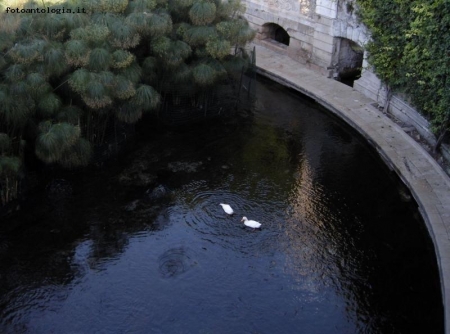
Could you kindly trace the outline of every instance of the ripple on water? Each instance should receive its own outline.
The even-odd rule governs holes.
[[[274,209],[274,205],[282,207],[282,203],[278,203],[272,199],[271,205],[267,205],[264,196],[257,200],[248,195],[248,191],[236,190],[231,191],[229,185],[213,187],[205,181],[193,181],[176,194],[176,203],[171,209],[171,219],[179,219],[193,231],[200,234],[202,239],[213,244],[236,251],[243,256],[256,256],[260,254],[274,251],[273,239],[280,235],[279,226],[283,225],[284,216],[276,216],[280,211]],[[245,227],[241,221],[244,215],[251,219],[261,222],[263,226],[261,230],[253,230]],[[232,206],[235,213],[231,216],[225,213],[219,203],[226,203]]]
[[[190,269],[198,264],[196,260],[195,252],[189,248],[184,246],[172,248],[164,252],[158,259],[158,264],[159,270],[161,277],[167,279],[171,278],[175,278],[181,275]]]

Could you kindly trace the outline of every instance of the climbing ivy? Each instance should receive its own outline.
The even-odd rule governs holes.
[[[406,93],[417,108],[430,119],[434,133],[441,134],[449,128],[450,110],[450,96],[448,79],[450,68],[450,3],[446,0],[397,0],[393,1],[377,0],[358,0],[360,20],[370,29],[371,39],[367,46],[369,54],[368,61],[373,67],[377,75],[394,91]]]

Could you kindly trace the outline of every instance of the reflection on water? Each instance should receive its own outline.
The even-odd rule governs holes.
[[[87,175],[55,176],[41,196],[33,196],[19,215],[3,223],[4,230],[0,237],[0,333],[362,333],[443,333],[443,315],[437,270],[431,244],[415,205],[398,194],[405,191],[358,137],[310,103],[271,83],[259,82],[253,116],[200,125],[189,130],[165,132],[153,128],[147,133],[148,143],[128,155],[122,165]],[[263,223],[261,231],[247,230],[240,221],[243,215]],[[229,203],[236,215],[227,216],[218,203]]]

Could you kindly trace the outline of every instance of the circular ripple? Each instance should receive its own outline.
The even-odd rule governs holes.
[[[193,260],[192,253],[188,248],[182,247],[176,247],[168,250],[161,255],[158,260],[159,266],[159,271],[162,277],[167,279],[170,278],[174,278],[184,273],[192,267],[196,265],[196,261]]]

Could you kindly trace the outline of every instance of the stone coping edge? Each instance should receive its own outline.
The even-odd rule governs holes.
[[[386,144],[380,141],[375,129],[369,124],[364,128],[352,119],[342,106],[328,101],[325,96],[321,96],[277,74],[256,65],[256,72],[285,86],[293,89],[311,98],[348,124],[366,139],[376,150],[389,169],[394,170],[408,188],[416,201],[434,246],[440,275],[442,298],[444,309],[444,333],[450,334],[450,240],[445,219],[450,220],[450,207],[449,203],[450,195],[447,191],[450,187],[450,180],[436,161],[416,142],[396,124],[373,106],[373,101],[364,104],[359,109],[364,108],[375,114],[401,134],[400,140],[406,141],[409,147],[422,158],[425,157],[426,162],[432,167],[431,171],[425,172],[420,179],[411,171],[406,158],[401,156],[393,149],[387,149]],[[440,195],[433,191],[433,187],[442,183],[445,193]],[[405,150],[402,155],[414,154]],[[443,213],[436,206],[442,207]],[[431,181],[426,180],[433,176]]]

